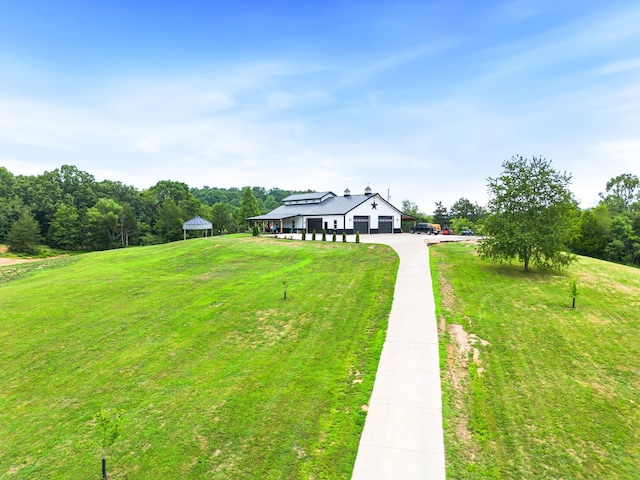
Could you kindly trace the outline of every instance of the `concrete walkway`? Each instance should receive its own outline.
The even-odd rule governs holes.
[[[434,237],[421,235],[395,234],[391,235],[363,235],[360,242],[389,244],[400,256],[400,264],[386,339],[383,348],[352,477],[353,480],[379,480],[446,479],[445,468],[437,325],[429,264],[428,241],[439,241]]]

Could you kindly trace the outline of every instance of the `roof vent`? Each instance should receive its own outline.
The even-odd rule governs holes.
[[[371,189],[368,185],[365,190],[365,195],[371,195]]]
[[[350,191],[347,187],[347,189],[345,189],[344,194],[345,198],[346,197],[350,196]]]

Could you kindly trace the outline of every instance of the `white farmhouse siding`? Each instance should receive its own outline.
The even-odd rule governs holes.
[[[380,233],[381,223],[383,224],[383,229],[391,222],[391,231],[386,231],[382,233],[393,233],[397,231],[401,228],[401,212],[391,205],[378,194],[370,196],[368,200],[362,203],[349,212],[346,217],[347,225],[346,229],[355,230],[355,220],[360,220],[366,216],[369,220],[368,233]]]
[[[403,213],[378,194],[372,194],[368,186],[363,195],[352,195],[347,188],[344,196],[338,196],[331,192],[319,192],[291,195],[283,200],[283,205],[264,215],[247,218],[251,222],[256,222],[262,224],[263,228],[283,232],[298,232],[305,230],[309,233],[325,230],[329,233],[353,233],[357,231],[361,233],[400,233]]]

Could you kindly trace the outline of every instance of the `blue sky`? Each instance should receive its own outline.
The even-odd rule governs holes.
[[[407,198],[429,213],[437,200],[449,206],[461,196],[485,205],[487,177],[499,175],[502,162],[514,155],[546,157],[556,169],[573,173],[572,189],[583,208],[594,206],[608,179],[622,173],[640,174],[640,4],[636,1],[386,1],[261,2],[191,1],[58,1],[0,2],[0,164],[15,174],[38,174],[69,163],[102,179],[118,180],[142,189],[166,179],[182,181],[193,187],[267,187],[359,192],[369,185],[398,206]]]

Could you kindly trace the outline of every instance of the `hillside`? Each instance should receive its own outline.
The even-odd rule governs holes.
[[[522,265],[500,266],[480,261],[471,242],[431,246],[432,274],[437,293],[440,339],[447,470],[448,477],[458,479],[572,478],[636,479],[640,470],[640,294],[640,270],[583,257],[563,275],[536,271],[529,274],[522,273]],[[570,277],[578,281],[577,308],[573,310],[569,282]]]
[[[0,386],[0,478],[99,478],[101,453],[95,415],[102,408],[122,410],[122,433],[109,453],[109,478],[349,478],[384,337],[398,263],[397,255],[388,247],[324,242],[296,242],[231,236],[109,251],[0,268],[0,350],[4,358]]]

